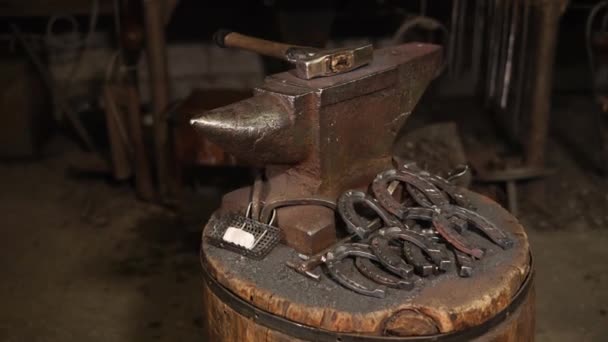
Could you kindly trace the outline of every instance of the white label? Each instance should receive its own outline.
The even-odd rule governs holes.
[[[223,236],[223,240],[240,246],[250,250],[254,247],[255,239],[254,235],[241,229],[233,227],[228,227],[225,232]]]

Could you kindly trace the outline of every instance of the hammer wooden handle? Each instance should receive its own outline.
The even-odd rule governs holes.
[[[292,45],[266,40],[245,35],[236,32],[225,30],[219,30],[214,35],[215,42],[221,47],[226,47],[237,48],[257,53],[263,55],[280,59],[286,60],[286,53],[289,48],[300,47]]]

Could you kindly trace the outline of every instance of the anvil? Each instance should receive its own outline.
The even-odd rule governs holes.
[[[191,124],[203,135],[240,160],[265,169],[265,178],[260,194],[264,204],[286,199],[317,198],[334,201],[346,190],[366,187],[377,173],[391,167],[392,146],[398,133],[431,80],[437,75],[441,62],[441,47],[430,44],[411,43],[375,50],[371,64],[349,72],[329,77],[306,80],[296,77],[291,71],[268,76],[260,87],[256,88],[252,97],[217,109],[192,114]],[[276,222],[283,232],[284,242],[301,253],[310,254],[318,252],[336,241],[335,212],[323,206],[302,205],[278,208]],[[224,196],[220,212],[243,210],[250,201],[251,187],[236,190]]]

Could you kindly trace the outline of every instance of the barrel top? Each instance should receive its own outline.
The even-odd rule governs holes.
[[[293,271],[285,265],[286,260],[297,260],[297,253],[284,245],[277,246],[264,260],[258,261],[246,258],[232,252],[212,246],[203,241],[201,255],[210,275],[225,287],[242,299],[267,312],[302,324],[338,332],[381,334],[389,321],[405,311],[420,316],[415,321],[430,321],[439,334],[462,330],[482,323],[507,307],[530,271],[529,245],[524,229],[513,216],[496,203],[486,197],[470,192],[471,204],[483,215],[503,230],[510,232],[515,242],[512,248],[504,250],[476,234],[472,236],[486,250],[486,256],[474,264],[474,275],[470,278],[460,278],[454,270],[442,275],[417,280],[415,289],[408,291],[388,288],[384,299],[363,296],[342,287],[324,275],[319,283]],[[411,334],[419,334],[415,327],[406,327],[404,334],[411,328]]]

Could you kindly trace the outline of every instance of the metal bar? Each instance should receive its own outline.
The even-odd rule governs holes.
[[[448,67],[448,72],[450,76],[454,76],[455,68],[455,57],[457,41],[458,23],[458,11],[460,0],[452,0],[452,10],[450,28],[450,34],[448,55],[448,59],[447,63]]]
[[[255,220],[260,220],[260,215],[262,204],[262,190],[264,184],[263,181],[263,169],[256,168],[253,170],[254,180],[251,192],[251,204],[252,212],[251,217]],[[264,223],[268,223],[265,220]]]
[[[512,116],[513,132],[514,136],[519,136],[519,129],[523,107],[523,101],[526,85],[525,79],[527,74],[526,71],[528,67],[527,53],[528,49],[528,42],[530,15],[530,0],[524,0],[523,7],[524,7],[523,12],[521,36],[521,41],[519,50],[517,81],[515,100],[514,108]]]
[[[476,0],[475,5],[473,41],[471,61],[471,73],[473,76],[475,85],[479,82],[480,78],[480,72],[482,56],[483,39],[485,34],[485,20],[486,0]]]
[[[493,105],[494,99],[496,92],[496,85],[498,62],[498,57],[500,48],[499,41],[500,32],[499,29],[501,6],[502,0],[495,0],[490,7],[491,11],[491,15],[490,19],[491,25],[489,37],[489,67],[487,85],[488,92],[487,97],[487,104]]]
[[[458,10],[458,32],[456,41],[455,62],[455,69],[456,77],[460,77],[463,73],[465,57],[463,56],[464,48],[464,41],[465,35],[467,28],[466,11],[468,2],[467,0],[461,0],[459,9]]]
[[[506,182],[506,188],[508,203],[508,208],[512,215],[517,216],[518,214],[518,205],[517,190],[517,186],[515,180],[511,180]]]
[[[500,105],[502,109],[506,109],[508,100],[512,77],[513,67],[513,60],[514,52],[515,38],[519,24],[519,6],[520,0],[514,0],[513,3],[512,11],[509,34],[507,51],[505,67],[505,71],[503,79],[503,92],[502,90]]]
[[[501,27],[499,43],[500,49],[498,60],[498,69],[496,83],[496,97],[493,105],[497,111],[499,110],[500,102],[504,92],[504,79],[506,70],[508,42],[510,23],[510,7],[514,1],[506,0],[503,2],[504,6],[501,10],[502,14],[501,23]]]

